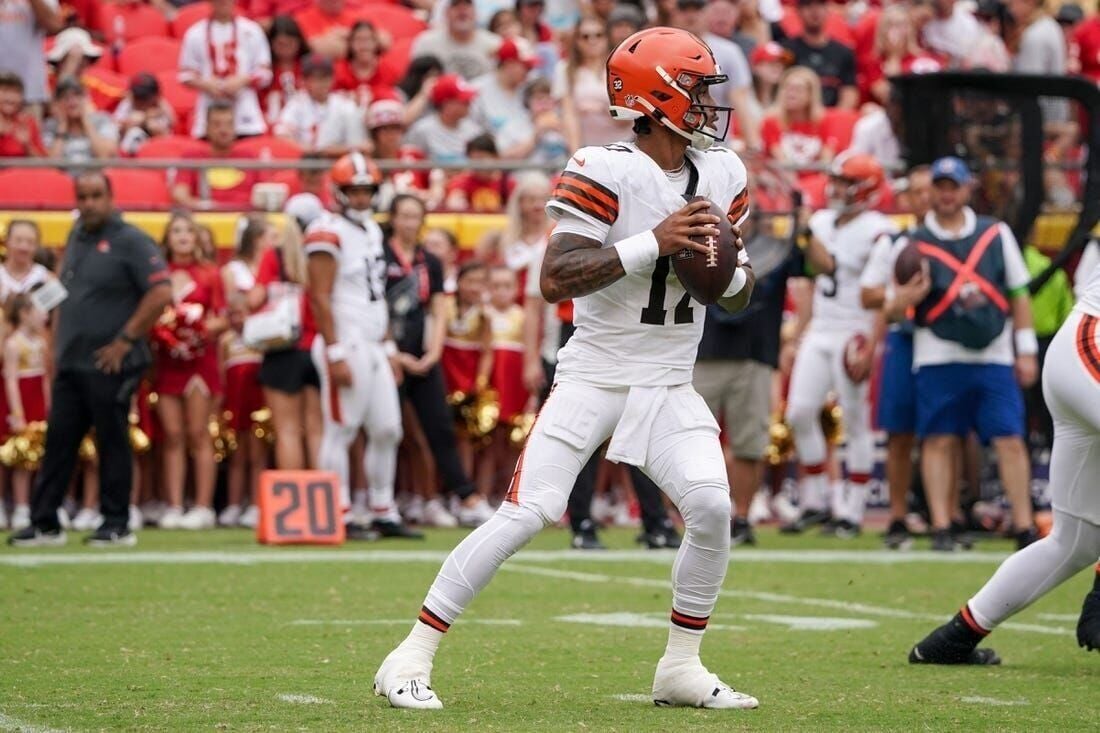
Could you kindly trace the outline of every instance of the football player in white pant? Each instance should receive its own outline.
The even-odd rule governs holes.
[[[910,663],[988,665],[1001,663],[996,651],[976,646],[997,626],[1100,558],[1100,272],[1093,273],[1073,312],[1055,336],[1048,350],[1042,375],[1044,396],[1055,424],[1049,476],[1054,522],[1050,535],[1031,544],[1006,559],[990,579],[949,622],[935,630],[910,650]],[[1100,649],[1100,565],[1092,591],[1087,598],[1077,629],[1078,644],[1089,649]]]
[[[877,240],[897,230],[888,217],[872,210],[885,177],[882,167],[873,156],[858,154],[837,157],[829,173],[829,207],[811,215],[805,253],[808,269],[816,275],[811,319],[806,327],[792,370],[786,415],[793,434],[803,474],[799,486],[801,517],[781,529],[786,532],[800,532],[812,525],[827,522],[826,530],[844,539],[859,534],[872,467],[874,446],[868,399],[870,373],[875,346],[873,338],[873,313],[862,307],[860,278]],[[843,414],[847,447],[847,481],[831,493],[826,470],[826,443],[819,417],[830,391],[836,392]]]
[[[337,160],[329,174],[340,211],[323,213],[306,231],[305,250],[308,260],[309,298],[318,333],[311,350],[321,380],[324,427],[319,456],[319,468],[337,473],[341,483],[342,511],[350,513],[349,470],[349,448],[362,428],[368,435],[365,464],[372,521],[371,529],[384,536],[423,537],[404,526],[393,499],[398,446],[402,436],[401,414],[395,376],[401,372],[395,364],[396,348],[387,338],[388,313],[385,295],[385,266],[382,232],[373,219],[372,201],[382,178],[373,163],[360,153],[351,153]],[[367,538],[356,525],[349,523],[349,536]]]
[[[705,202],[683,203],[691,188],[718,206],[738,225],[749,212],[745,166],[734,153],[710,145],[724,136],[717,119],[730,110],[715,105],[707,88],[725,80],[707,44],[684,30],[659,27],[635,33],[619,45],[606,62],[611,115],[635,121],[636,141],[576,151],[547,205],[557,224],[547,247],[540,277],[542,293],[549,303],[574,298],[576,333],[561,352],[554,386],[529,437],[505,500],[493,518],[469,535],[449,556],[429,591],[412,632],[383,662],[375,677],[375,692],[397,707],[438,708],[443,705],[431,687],[433,659],[443,635],[505,561],[541,530],[561,518],[578,473],[598,447],[610,437],[609,459],[639,466],[674,501],[684,519],[686,532],[672,570],[673,599],[667,647],[656,668],[652,697],[657,704],[711,708],[756,708],[757,700],[726,685],[700,663],[699,647],[729,563],[729,489],[716,421],[692,385],[693,366],[704,323],[704,306],[691,300],[670,268],[670,254],[685,248],[705,252],[690,236],[714,236],[719,218],[709,213]],[[738,266],[720,303],[733,312],[746,306],[753,280],[749,266]]]

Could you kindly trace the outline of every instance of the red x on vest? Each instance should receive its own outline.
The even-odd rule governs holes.
[[[927,243],[918,241],[918,248],[921,254],[936,259],[957,274],[943,297],[927,312],[926,321],[930,324],[939,318],[958,297],[961,290],[966,283],[973,283],[1003,312],[1009,311],[1009,304],[998,289],[975,271],[976,266],[999,232],[999,225],[995,224],[982,233],[964,262],[960,261],[950,254],[939,248]]]

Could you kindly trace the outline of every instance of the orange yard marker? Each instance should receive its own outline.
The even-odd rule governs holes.
[[[269,470],[261,473],[259,497],[260,520],[257,526],[257,540],[264,544],[324,544],[339,545],[345,541],[345,530],[340,503],[339,481],[335,474],[317,471],[281,471]]]

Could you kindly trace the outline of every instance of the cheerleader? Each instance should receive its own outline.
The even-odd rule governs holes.
[[[447,393],[452,396],[459,392],[468,397],[488,385],[492,366],[492,335],[483,305],[487,284],[488,269],[484,264],[474,261],[462,266],[456,278],[456,292],[454,298],[448,305],[447,327],[441,361]],[[475,449],[468,435],[460,429],[457,441],[460,457],[467,475],[474,475]]]
[[[479,472],[479,484],[483,493],[490,493],[499,479],[508,474],[518,459],[518,452],[510,445],[509,438],[513,420],[523,412],[531,398],[523,382],[524,354],[524,311],[516,302],[517,292],[517,278],[514,271],[505,266],[492,267],[489,277],[489,301],[486,312],[491,328],[492,350],[492,366],[489,383],[496,392],[499,400],[499,423],[493,434],[492,443],[484,453]]]
[[[6,302],[12,295],[29,292],[54,277],[46,267],[36,262],[35,258],[41,247],[40,229],[35,222],[24,219],[15,219],[9,223],[5,242],[6,252],[3,264],[0,268],[0,301]]]
[[[164,442],[162,460],[168,507],[158,523],[162,528],[203,529],[214,527],[216,518],[212,507],[216,476],[214,448],[209,432],[209,422],[222,389],[218,362],[217,339],[227,326],[222,282],[217,268],[205,261],[198,248],[198,228],[188,214],[176,213],[170,219],[162,245],[170,274],[175,304],[152,332],[156,344],[155,389],[158,395],[157,410]],[[193,508],[184,514],[182,510],[188,448],[193,460],[193,481],[196,495]]]
[[[237,437],[237,449],[230,458],[227,476],[227,505],[218,518],[218,525],[255,527],[258,520],[258,508],[256,494],[260,473],[267,468],[267,450],[262,440],[256,436],[252,428],[252,414],[264,406],[262,389],[258,377],[263,354],[245,347],[241,334],[247,309],[242,303],[229,309],[230,328],[222,336],[220,347],[226,387],[225,411],[229,427],[234,430]],[[250,504],[242,513],[241,507],[247,486],[251,487]]]
[[[27,295],[17,294],[9,300],[5,315],[11,332],[3,345],[5,390],[9,410],[8,423],[11,433],[18,433],[32,423],[45,421],[47,417],[50,389],[47,367],[48,357],[45,335],[46,315],[32,304]],[[29,507],[31,471],[17,468],[12,473],[14,508],[12,519],[13,528],[29,521]]]

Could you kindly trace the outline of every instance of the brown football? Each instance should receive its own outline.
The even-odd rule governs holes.
[[[907,282],[920,272],[924,258],[920,251],[916,242],[911,240],[897,255],[894,266],[894,274],[896,282],[903,284]]]
[[[670,256],[673,268],[683,287],[693,299],[705,305],[715,304],[729,286],[737,266],[737,255],[734,236],[731,225],[725,213],[711,201],[710,212],[720,218],[718,225],[719,237],[698,237],[693,239],[711,249],[706,255],[692,250],[684,249]],[[696,196],[689,201],[701,200],[703,197]]]

